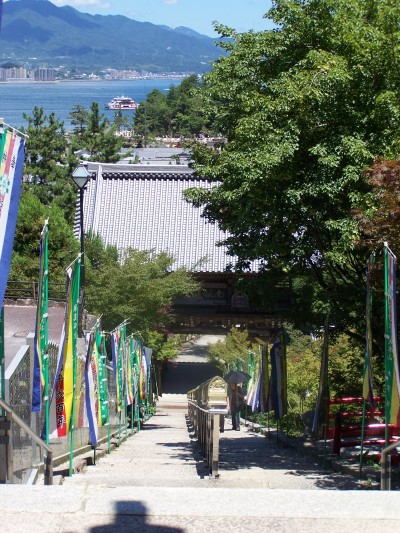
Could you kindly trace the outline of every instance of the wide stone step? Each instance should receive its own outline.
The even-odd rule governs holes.
[[[400,513],[397,492],[272,490],[268,489],[234,489],[118,486],[78,486],[69,485],[53,487],[0,486],[1,533],[14,533],[27,530],[31,533],[86,533],[127,531],[178,533],[220,533],[228,531],[259,533],[271,532],[288,533],[298,532],[317,533],[333,533],[350,531],[368,533],[385,533],[398,530]]]

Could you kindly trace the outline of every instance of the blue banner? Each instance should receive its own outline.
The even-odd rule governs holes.
[[[14,133],[3,128],[0,128],[0,307],[3,306],[11,261],[15,231],[17,219],[22,178],[25,150],[25,140]]]

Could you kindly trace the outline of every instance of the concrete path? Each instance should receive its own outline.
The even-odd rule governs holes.
[[[356,482],[344,476],[324,472],[308,458],[293,457],[293,450],[278,446],[275,441],[255,434],[243,427],[240,432],[231,431],[228,424],[221,440],[220,478],[209,478],[184,413],[182,409],[165,409],[160,407],[156,415],[149,420],[141,431],[124,442],[118,450],[100,460],[96,466],[87,467],[86,471],[65,479],[63,486],[0,486],[0,526],[3,533],[24,531],[46,533],[113,532],[171,532],[194,533],[237,531],[242,532],[319,532],[330,533],[347,532],[380,533],[397,530],[400,516],[397,492],[385,493],[377,491],[341,490],[358,488]]]
[[[186,401],[184,393],[191,365],[191,384],[203,379],[208,370],[201,341],[199,346],[190,346],[170,369],[168,390],[160,400],[156,413],[137,434],[132,436],[111,454],[100,459],[97,464],[53,487],[0,485],[0,533],[7,533],[82,533],[134,532],[143,533],[224,533],[230,532],[257,533],[385,533],[399,530],[400,511],[397,492],[386,492],[361,490],[356,479],[349,476],[325,471],[309,456],[300,456],[291,448],[277,444],[275,436],[264,437],[243,426],[239,432],[231,430],[230,421],[226,421],[225,431],[221,434],[219,478],[210,478],[186,416]]]

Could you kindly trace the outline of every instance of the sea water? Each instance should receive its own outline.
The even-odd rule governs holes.
[[[169,87],[179,84],[181,80],[177,79],[134,79],[136,80],[84,81],[36,82],[24,81],[0,83],[0,116],[8,124],[18,129],[22,126],[27,127],[27,121],[23,119],[23,114],[32,115],[32,111],[35,106],[43,108],[46,116],[53,111],[57,119],[64,123],[64,127],[67,131],[72,129],[71,123],[68,117],[75,104],[80,104],[90,111],[91,102],[97,102],[101,113],[110,121],[114,119],[115,111],[105,109],[105,105],[117,96],[126,96],[132,98],[135,102],[139,103],[146,99],[146,95],[154,89],[162,91],[168,91]],[[127,117],[130,125],[135,111],[131,110],[124,110],[123,115]]]

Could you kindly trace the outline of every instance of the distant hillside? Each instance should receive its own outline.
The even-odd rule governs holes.
[[[214,39],[200,34],[188,28],[181,27],[174,30],[168,27],[135,21],[123,16],[105,16],[84,14],[69,6],[58,7],[47,0],[10,0],[3,5],[2,27],[0,33],[0,62],[11,61],[28,62],[33,66],[57,66],[78,67],[84,69],[103,69],[108,68],[145,70],[155,72],[190,72],[201,73],[209,70],[210,61],[217,59],[221,51],[214,43]]]

